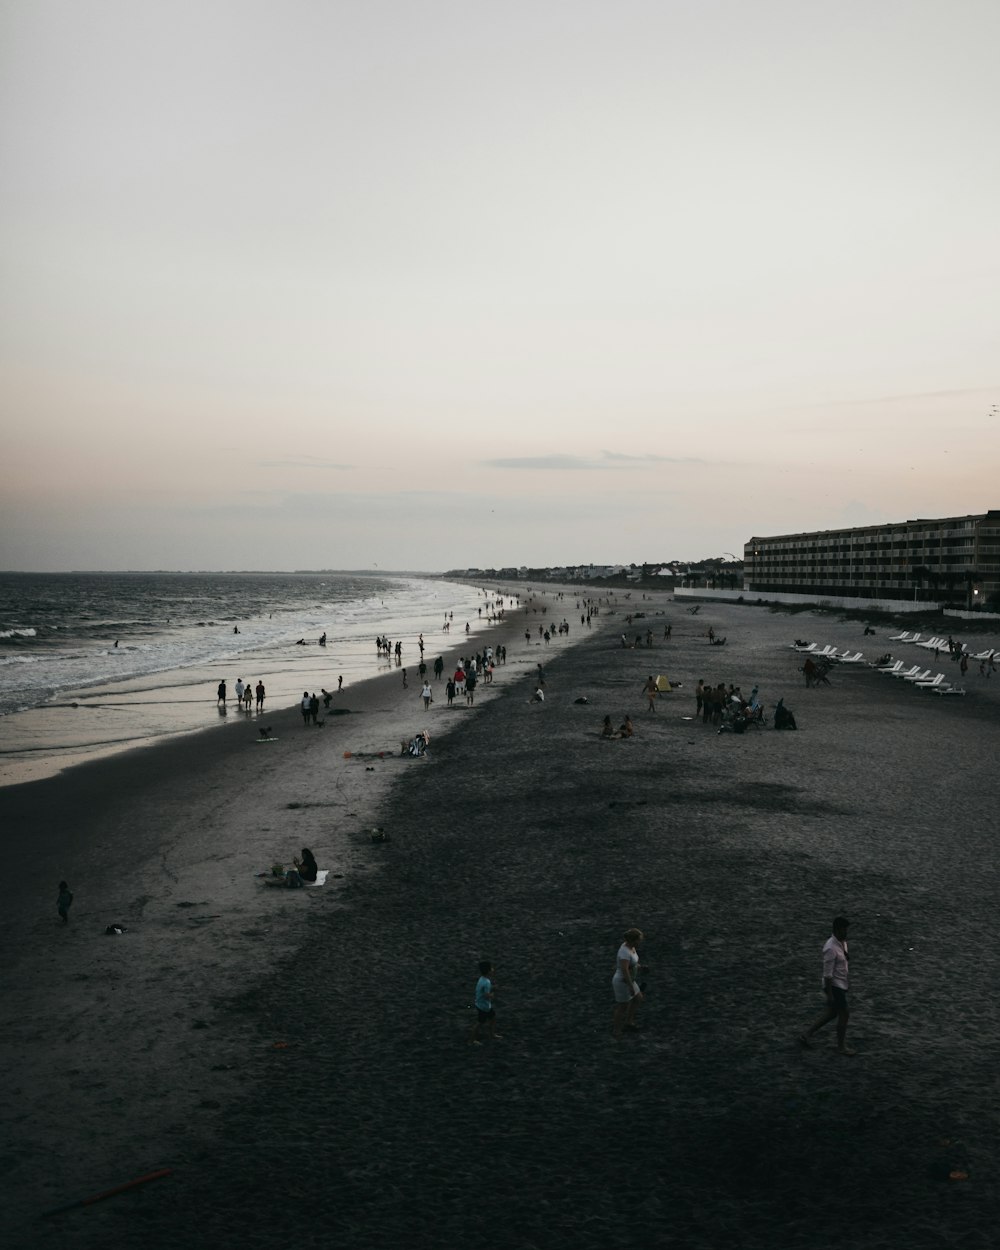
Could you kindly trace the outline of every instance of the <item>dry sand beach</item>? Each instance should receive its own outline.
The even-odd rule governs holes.
[[[942,700],[859,667],[835,670],[830,689],[804,690],[794,636],[884,652],[887,634],[863,640],[859,624],[735,605],[706,605],[696,617],[668,600],[629,604],[649,614],[654,648],[621,649],[624,605],[582,632],[572,603],[548,596],[550,614],[571,620],[569,644],[525,645],[523,612],[491,638],[508,644],[508,662],[473,710],[424,709],[394,673],[357,689],[350,714],[305,731],[294,707],[267,717],[280,741],[259,746],[255,733],[198,734],[0,792],[0,810],[11,867],[4,880],[4,1203],[14,1246],[269,1246],[434,1247],[477,1240],[505,1247],[993,1247],[998,1201],[996,757],[1000,680],[968,679],[969,697]],[[832,1027],[804,1052],[795,1037],[819,1008],[819,953],[836,911],[850,916],[853,1059],[835,1053]],[[760,686],[768,710],[782,695],[798,717],[799,733],[722,734],[691,720],[698,678]],[[610,976],[623,930],[643,927],[647,990],[640,1034],[612,1041]],[[253,874],[309,845],[332,876],[320,890],[264,890]],[[501,1041],[467,1045],[477,961],[496,963]],[[93,1206],[41,1220],[40,1212],[164,1167],[172,1175]],[[370,756],[426,724],[433,738],[426,759]],[[651,672],[684,684],[647,713],[641,687]],[[634,740],[601,740],[604,713],[633,715]],[[57,924],[54,885],[65,875],[77,895],[68,927]],[[528,702],[537,662],[546,662],[546,703]],[[385,826],[391,841],[372,844],[371,826]],[[707,646],[709,623],[729,644]]]

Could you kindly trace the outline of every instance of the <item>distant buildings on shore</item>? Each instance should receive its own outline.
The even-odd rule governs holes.
[[[756,599],[779,594],[849,600],[933,602],[1000,611],[1000,509],[984,513],[932,520],[922,519],[842,529],[753,537],[745,543],[743,561],[721,557],[703,560],[540,567],[467,568],[450,570],[445,576],[481,581],[508,580],[623,586],[634,585],[666,590],[699,588],[743,593]]]
[[[716,588],[734,588],[742,585],[743,565],[739,560],[727,560],[720,558],[701,561],[672,561],[637,564],[590,564],[573,566],[480,568],[476,567],[450,570],[442,576],[476,580],[517,580],[609,584],[614,586],[641,584],[661,590],[671,590],[676,586],[696,586]]]
[[[1000,509],[984,513],[932,520],[920,519],[871,526],[751,538],[744,546],[744,592],[756,596],[787,593],[885,600],[918,600],[961,603],[970,608],[996,606],[1000,595]]]

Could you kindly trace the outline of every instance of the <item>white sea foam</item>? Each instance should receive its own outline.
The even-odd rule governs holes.
[[[429,649],[436,644],[446,612],[454,611],[454,637],[483,601],[477,588],[425,578],[382,578],[372,584],[359,577],[288,580],[288,598],[283,598],[285,581],[271,582],[259,574],[231,580],[204,578],[205,595],[167,596],[174,584],[168,576],[150,576],[135,583],[122,579],[109,590],[105,580],[80,578],[72,594],[62,586],[47,601],[52,609],[41,631],[13,628],[0,635],[9,639],[7,653],[0,653],[0,715],[64,698],[68,693],[190,668],[213,666],[230,679],[301,657],[290,648],[301,637],[314,647],[320,634],[327,633],[326,655],[348,679],[374,670],[376,634],[406,641],[406,659],[415,663],[416,633],[424,631]],[[119,646],[109,645],[120,632]]]

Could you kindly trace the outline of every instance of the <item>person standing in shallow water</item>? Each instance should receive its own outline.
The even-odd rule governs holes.
[[[824,944],[822,958],[823,987],[827,1002],[825,1010],[800,1036],[799,1040],[802,1047],[811,1048],[813,1035],[832,1020],[836,1019],[837,1049],[840,1054],[852,1056],[857,1052],[846,1043],[846,1034],[849,1018],[849,1010],[847,994],[849,982],[849,958],[847,936],[849,922],[844,916],[836,916],[832,924],[833,935]]]
[[[647,710],[655,713],[655,704],[658,693],[656,679],[650,674],[643,690],[646,696],[648,705]]]

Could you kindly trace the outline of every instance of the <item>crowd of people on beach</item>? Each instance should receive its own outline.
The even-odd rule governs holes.
[[[696,709],[695,719],[714,727],[721,733],[726,731],[741,733],[751,727],[763,727],[767,722],[758,686],[754,685],[748,697],[743,696],[741,688],[731,683],[720,682],[714,685],[700,678],[695,688]]]

